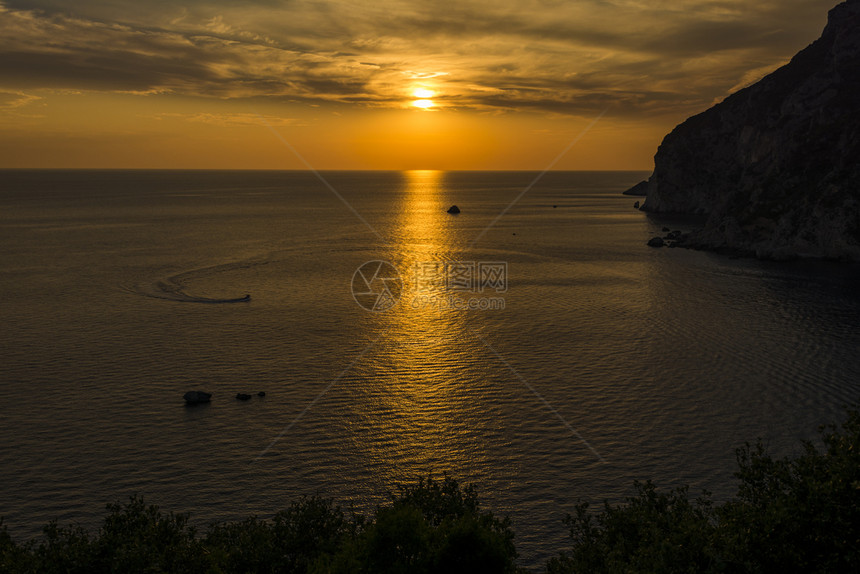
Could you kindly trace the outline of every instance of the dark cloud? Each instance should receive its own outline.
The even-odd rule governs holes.
[[[17,86],[27,89],[40,88],[83,89],[105,91],[144,91],[194,81],[198,83],[216,80],[205,69],[187,62],[167,57],[152,57],[128,52],[100,53],[79,51],[72,53],[65,52],[45,53],[23,52],[5,52],[0,60],[0,78],[14,78]]]

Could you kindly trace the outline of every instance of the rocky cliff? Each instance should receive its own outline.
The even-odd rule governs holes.
[[[710,109],[683,122],[665,137],[655,156],[655,170],[647,182],[646,199],[642,209],[650,212],[699,214],[708,215],[706,227],[691,234],[686,242],[694,247],[736,249],[765,258],[804,256],[860,260],[860,0],[849,0],[832,9],[823,35],[788,63],[750,87],[740,90]]]

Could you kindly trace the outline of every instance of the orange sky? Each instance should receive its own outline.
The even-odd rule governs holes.
[[[814,0],[752,3],[730,0],[683,0],[671,5],[637,0],[521,1],[504,3],[475,0],[450,3],[381,0],[370,5],[340,0],[285,0],[149,2],[82,0],[73,4],[58,0],[0,0],[0,167],[80,167],[304,169],[298,154],[315,169],[545,169],[574,139],[579,141],[554,165],[555,169],[650,169],[657,145],[671,127],[780,65],[819,35],[833,2]]]

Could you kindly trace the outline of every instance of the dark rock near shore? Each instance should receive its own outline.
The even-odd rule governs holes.
[[[210,402],[212,394],[207,392],[199,391],[187,391],[183,396],[184,401],[185,400],[187,405],[193,405]]]
[[[647,180],[641,182],[637,184],[631,188],[623,192],[624,195],[641,196],[646,196],[648,188],[649,183]]]
[[[634,209],[640,209],[640,202],[638,201],[637,200],[634,204]]]
[[[456,205],[452,205],[447,211],[447,213],[452,214],[458,214],[461,212],[460,208]]]
[[[641,210],[659,213],[698,214],[708,216],[704,227],[685,238],[684,246],[751,254],[761,258],[784,260],[799,256],[860,261],[860,94],[860,0],[848,0],[832,9],[822,37],[796,55],[788,64],[702,113],[686,120],[665,137],[655,156],[655,169],[649,180],[633,187],[648,194]]]
[[[243,393],[237,393],[236,398],[237,400],[246,401],[251,399],[253,397],[249,394]]]
[[[658,236],[650,239],[647,243],[648,246],[653,247],[663,247],[664,245],[664,239]]]

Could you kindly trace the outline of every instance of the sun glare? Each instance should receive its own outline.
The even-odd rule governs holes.
[[[424,109],[428,109],[434,107],[434,102],[430,99],[435,95],[435,91],[422,87],[420,87],[413,90],[412,94],[416,99],[412,102],[412,106]]]

